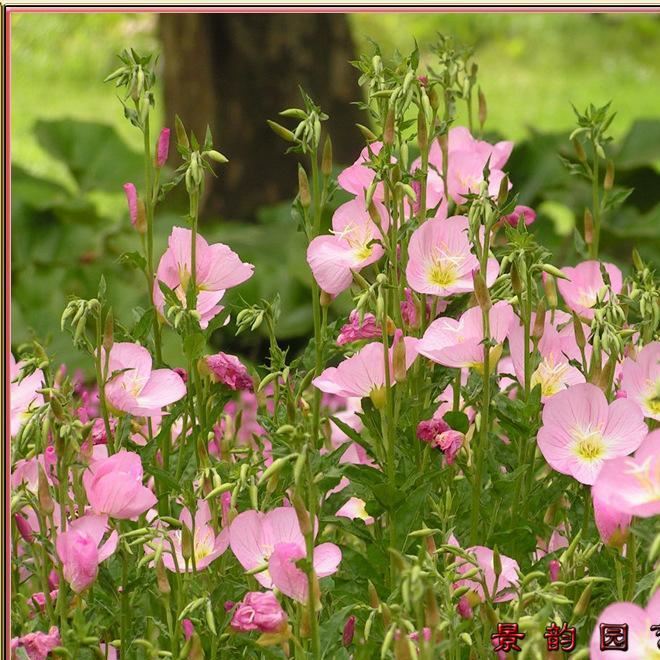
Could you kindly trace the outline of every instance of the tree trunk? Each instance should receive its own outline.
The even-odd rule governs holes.
[[[354,57],[354,49],[346,15],[339,14],[267,14],[245,13],[179,14],[160,15],[160,30],[163,46],[166,115],[168,125],[173,127],[173,116],[178,113],[187,128],[192,128],[201,142],[208,122],[212,131],[216,147],[230,159],[229,165],[218,168],[219,178],[209,180],[204,212],[232,218],[252,217],[258,207],[293,198],[297,182],[295,158],[284,154],[287,146],[266,124],[266,119],[277,119],[278,112],[287,107],[302,107],[298,85],[302,86],[331,118],[323,125],[332,137],[336,163],[351,163],[357,156],[362,142],[354,123],[363,121],[360,111],[351,102],[361,98],[357,84],[358,72],[349,63]]]

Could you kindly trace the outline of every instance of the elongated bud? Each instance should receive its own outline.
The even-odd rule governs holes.
[[[493,567],[496,578],[500,576],[502,572],[502,565],[501,556],[496,546],[493,552]]]
[[[548,573],[550,582],[557,582],[560,576],[561,566],[559,562],[555,559],[549,562],[548,569]]]
[[[393,377],[396,382],[404,382],[406,378],[406,348],[403,339],[403,334],[401,330],[397,329],[394,336],[392,352],[393,352],[392,362],[393,366]]]
[[[333,297],[332,295],[322,290],[321,290],[319,299],[321,307],[327,307],[332,303]]]
[[[584,213],[584,240],[587,245],[591,245],[593,241],[593,218],[591,210],[587,208]]]
[[[200,637],[195,631],[188,641],[190,642],[190,649],[188,655],[186,656],[187,660],[204,660],[204,652]]]
[[[384,409],[387,401],[386,388],[383,386],[376,388],[372,389],[369,396],[373,404],[376,409],[380,410]]]
[[[163,128],[160,133],[157,143],[155,165],[158,168],[162,168],[166,162],[169,154],[170,132],[171,132],[169,128]]]
[[[313,528],[311,523],[309,514],[302,499],[298,493],[294,493],[292,497],[292,501],[297,517],[302,534],[306,536],[313,533]]]
[[[585,151],[580,141],[577,137],[574,137],[572,141],[576,156],[580,162],[586,162],[587,156]]]
[[[32,543],[33,539],[33,535],[32,530],[26,518],[25,518],[20,514],[14,514],[14,520],[18,531],[23,540],[28,543]]]
[[[412,660],[414,649],[411,649],[412,643],[409,638],[406,630],[399,628],[394,642],[394,656],[395,660]]]
[[[506,201],[508,197],[509,183],[509,179],[506,174],[501,180],[498,192],[497,202],[499,206],[503,206]]]
[[[392,107],[388,111],[385,122],[383,133],[383,144],[388,145],[392,145],[394,140],[395,119],[394,110]]]
[[[547,304],[549,309],[553,310],[557,308],[558,301],[557,296],[556,282],[554,276],[549,276],[544,279],[543,283]]]
[[[299,163],[298,168],[298,173],[299,195],[300,202],[303,208],[308,208],[311,203],[311,197],[308,177],[306,171]]]
[[[435,86],[432,86],[427,92],[429,103],[434,112],[438,110],[439,104],[439,97],[436,90]]]
[[[475,296],[482,311],[486,312],[490,310],[492,306],[492,304],[486,283],[482,275],[478,270],[474,270],[472,273]]]
[[[373,201],[370,201],[368,207],[369,215],[371,219],[377,226],[381,226],[382,219],[380,214]]]
[[[267,120],[268,125],[277,135],[283,139],[288,142],[295,142],[296,140],[294,133],[288,129],[278,123],[271,120]]]
[[[427,626],[433,629],[439,624],[440,620],[438,606],[435,594],[433,589],[429,587],[425,592],[425,622]]]
[[[518,297],[522,293],[523,287],[519,271],[515,261],[511,265],[511,279],[512,287],[514,292]]]
[[[221,164],[225,164],[229,162],[229,159],[223,154],[216,150],[212,149],[203,152],[203,154],[210,158],[212,160],[216,162]]]
[[[585,588],[579,598],[574,608],[573,613],[575,617],[582,616],[587,613],[591,598],[592,589],[593,583],[589,583]]]
[[[106,352],[110,351],[113,345],[113,341],[114,319],[112,310],[109,310],[106,316],[103,337],[103,347]]]
[[[189,139],[182,121],[177,114],[175,117],[175,129],[177,140],[178,145],[186,148],[186,149],[190,148]]]
[[[487,105],[485,96],[480,87],[478,93],[478,116],[481,128],[485,124],[487,117]]]
[[[327,135],[324,144],[321,165],[321,171],[324,176],[329,176],[332,172],[333,159],[333,155],[332,142],[330,137]]]
[[[367,127],[361,124],[357,123],[356,125],[365,139],[369,142],[377,141],[377,136]]]
[[[157,585],[160,593],[166,596],[170,594],[171,590],[170,584],[168,578],[166,569],[164,564],[162,558],[160,558],[156,564],[156,575]]]
[[[636,248],[633,248],[632,253],[632,260],[635,267],[639,272],[643,271],[645,267],[640,255]]]
[[[50,493],[48,481],[45,473],[41,465],[39,465],[38,472],[38,499],[41,513],[45,515],[51,515],[54,510],[54,503]]]
[[[193,555],[194,549],[194,544],[191,530],[187,525],[183,524],[181,532],[181,551],[183,558],[188,563]]]
[[[538,342],[542,337],[544,332],[546,311],[546,303],[542,298],[538,303],[536,311],[534,327],[533,326],[532,337]]]
[[[356,618],[354,615],[350,615],[347,620],[344,626],[342,637],[342,645],[346,647],[350,646],[352,643],[354,635],[356,622]]]
[[[581,350],[585,348],[586,342],[583,326],[581,321],[574,311],[572,315],[573,319],[573,323],[575,339],[577,345]]]
[[[417,138],[419,149],[423,153],[427,150],[428,146],[428,133],[425,114],[421,108],[418,113],[417,124]]]
[[[371,581],[368,581],[368,590],[370,606],[374,609],[376,609],[379,607],[380,601],[378,594],[375,587]]]
[[[612,189],[614,184],[615,168],[614,163],[611,159],[607,161],[605,176],[603,184],[604,190],[608,191]]]

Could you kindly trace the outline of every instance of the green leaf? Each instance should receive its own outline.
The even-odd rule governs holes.
[[[443,417],[443,419],[452,429],[464,434],[469,430],[469,419],[465,413],[458,411],[448,411]]]
[[[187,358],[195,363],[203,355],[206,345],[206,339],[204,333],[200,332],[195,332],[190,334],[189,334],[184,338],[183,343],[184,352]]]

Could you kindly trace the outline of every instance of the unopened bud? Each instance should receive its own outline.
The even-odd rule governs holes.
[[[113,338],[114,320],[112,310],[109,310],[106,316],[103,337],[103,347],[106,352],[110,351],[113,345]]]
[[[545,324],[546,308],[546,304],[544,300],[540,299],[537,306],[535,318],[535,321],[532,332],[532,337],[538,342],[542,337],[544,332]]]
[[[321,290],[319,299],[321,307],[327,307],[332,303],[333,297],[332,295],[322,290]]]
[[[298,493],[295,493],[292,497],[292,501],[297,517],[301,533],[305,536],[314,533],[309,514],[302,499]]]
[[[326,137],[324,144],[321,165],[321,171],[324,176],[328,176],[332,173],[333,155],[332,142],[329,136]]]
[[[216,162],[221,164],[225,164],[229,162],[229,159],[223,154],[216,150],[212,149],[203,152],[203,154],[210,158],[212,160]]]
[[[492,304],[486,283],[482,274],[477,269],[472,272],[474,290],[476,299],[482,311],[487,312],[491,309]]]
[[[401,330],[397,329],[394,336],[392,349],[393,353],[392,361],[393,367],[393,373],[394,381],[399,383],[405,381],[406,377],[406,349]]]
[[[605,191],[608,191],[612,189],[614,184],[614,178],[615,170],[614,163],[610,158],[607,162],[605,175],[603,185]]]
[[[379,607],[380,601],[378,594],[375,587],[371,581],[368,581],[368,590],[370,606],[374,609],[376,609]]]
[[[593,241],[593,217],[590,209],[586,208],[584,214],[584,240],[587,245],[591,245]]]
[[[308,177],[304,168],[299,163],[298,168],[299,199],[303,208],[308,208],[311,203],[311,197]]]
[[[369,216],[376,226],[381,226],[382,220],[380,213],[376,207],[373,201],[370,201],[368,207]]]
[[[184,126],[179,116],[177,114],[175,117],[175,129],[177,140],[178,145],[187,148],[191,147],[190,146],[189,140]]]
[[[644,269],[644,264],[639,253],[636,248],[633,248],[632,255],[632,260],[635,267],[641,273]]]
[[[32,530],[26,518],[25,518],[20,514],[14,514],[14,520],[18,531],[23,540],[28,543],[32,543],[33,539],[33,535]]]
[[[438,606],[434,591],[431,587],[426,589],[425,596],[425,623],[429,628],[434,629],[439,624],[440,620]]]
[[[296,140],[294,133],[288,129],[278,123],[271,120],[267,120],[268,125],[277,135],[283,139],[288,142],[295,142]]]
[[[354,635],[356,622],[356,618],[354,615],[350,615],[347,620],[344,626],[342,637],[342,645],[346,647],[350,646],[352,643]]]
[[[511,264],[511,280],[512,286],[514,293],[519,297],[523,290],[522,282],[518,268],[515,261]]]
[[[417,124],[417,138],[419,149],[423,153],[427,150],[428,146],[428,133],[425,114],[421,108],[418,113]]]
[[[572,141],[575,152],[577,157],[580,162],[586,162],[587,156],[585,151],[581,143],[577,137],[574,137]]]
[[[358,123],[356,125],[358,129],[359,129],[363,136],[368,142],[372,142],[377,140],[377,137],[370,129],[363,125]]]
[[[543,284],[548,308],[552,310],[556,309],[558,302],[556,284],[555,278],[553,276],[549,276],[544,279]]]
[[[183,524],[181,532],[181,553],[185,561],[189,562],[194,552],[194,543],[191,530],[187,525]]]
[[[584,349],[586,345],[586,341],[584,333],[584,329],[581,321],[575,312],[573,312],[573,323],[575,339],[577,345],[579,349]]]
[[[485,96],[479,87],[478,94],[478,116],[480,124],[482,128],[486,121],[487,117],[487,105]]]
[[[394,646],[394,656],[395,660],[412,660],[414,651],[414,648],[411,641],[408,636],[406,629],[398,629],[395,637]]]
[[[493,552],[493,565],[494,573],[497,579],[501,575],[502,571],[502,565],[501,556],[496,546]]]
[[[38,498],[41,514],[50,515],[54,512],[54,503],[50,493],[48,481],[45,473],[41,465],[39,465],[38,472]]]
[[[160,133],[157,143],[156,151],[155,166],[158,168],[162,168],[166,162],[169,154],[170,132],[170,128],[163,128]]]
[[[503,206],[506,201],[508,197],[509,185],[509,179],[506,174],[501,180],[498,192],[497,202],[499,206]]]
[[[167,572],[162,558],[159,558],[156,564],[156,575],[157,585],[160,593],[166,596],[171,592],[171,589],[167,574]]]
[[[393,108],[390,108],[387,114],[383,131],[383,145],[392,145],[394,140],[395,119],[394,110]]]
[[[580,596],[580,597],[574,608],[573,613],[576,617],[582,616],[587,613],[589,605],[591,598],[592,587],[592,583],[589,583],[585,588]]]
[[[550,582],[554,582],[558,581],[560,574],[561,566],[559,562],[555,558],[549,562],[548,571]]]

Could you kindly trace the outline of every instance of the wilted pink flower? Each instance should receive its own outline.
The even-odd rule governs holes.
[[[186,393],[186,388],[182,380],[174,371],[167,369],[152,370],[152,359],[148,350],[140,345],[128,342],[117,342],[111,347],[108,365],[108,380],[105,390],[108,402],[115,408],[137,416],[152,417],[160,414],[163,407],[181,399]]]
[[[36,391],[45,386],[43,372],[40,370],[36,370],[28,376],[17,382],[23,362],[16,362],[14,357],[10,352],[10,428],[12,436],[16,435],[29,415],[29,411],[33,408],[43,405],[44,402],[43,395]]]
[[[407,281],[412,289],[417,292],[439,296],[447,296],[474,291],[472,272],[479,267],[479,262],[472,252],[468,234],[468,218],[463,216],[453,216],[446,219],[434,219],[428,220],[412,233],[408,250],[409,256],[406,272]],[[486,281],[489,286],[496,279],[499,269],[497,259],[491,258],[488,262]]]
[[[332,235],[317,236],[310,242],[307,252],[307,260],[316,281],[321,289],[334,297],[349,287],[353,279],[353,273],[358,271],[380,259],[384,252],[382,245],[378,242],[381,238],[381,232],[369,215],[364,198],[357,198],[339,206],[332,217]],[[380,217],[382,231],[386,232],[389,225],[388,215],[382,204],[376,202],[375,206]]]
[[[466,552],[474,556],[477,566],[481,571],[482,578],[486,585],[490,598],[495,602],[505,602],[515,598],[515,590],[518,585],[518,574],[519,567],[516,561],[504,555],[500,555],[502,571],[497,580],[497,592],[493,593],[496,583],[496,578],[493,560],[494,552],[489,548],[482,546],[475,546],[466,549]],[[485,600],[485,595],[481,582],[473,579],[463,579],[454,584],[454,588],[459,588],[466,585],[477,594],[481,600]],[[466,560],[456,559],[461,562],[456,569],[459,574],[467,573],[476,566]]]
[[[108,517],[104,515],[87,514],[71,522],[65,532],[58,534],[56,541],[56,548],[58,556],[62,564],[64,577],[75,593],[80,593],[92,584],[96,578],[99,564],[115,552],[118,542],[118,534],[115,529],[104,543],[100,544],[107,529]]]
[[[214,355],[206,356],[204,359],[207,366],[210,371],[215,382],[223,384],[233,390],[246,390],[251,391],[253,388],[253,382],[246,367],[240,361],[237,357],[223,352],[220,352]]]
[[[32,607],[35,611],[43,613],[46,609],[46,597],[44,592],[36,592],[27,599],[28,605]],[[49,592],[49,596],[52,603],[54,604],[57,598],[59,591],[58,589],[54,589]]]
[[[473,611],[468,598],[464,594],[459,600],[457,607],[457,611],[461,618],[470,620],[473,616]]]
[[[440,434],[450,430],[449,426],[443,419],[434,417],[428,420],[424,420],[419,423],[416,430],[417,437],[421,440],[430,444],[432,444]]]
[[[226,245],[219,243],[209,245],[203,237],[197,234],[196,245],[196,275],[197,299],[196,310],[201,316],[200,325],[204,330],[210,321],[224,308],[218,304],[227,290],[244,282],[252,276],[254,269],[252,264],[242,262],[237,254]],[[157,276],[153,289],[154,303],[162,315],[164,307],[164,297],[159,285],[160,281],[172,289],[184,308],[187,304],[187,292],[191,279],[191,256],[192,234],[191,230],[174,226],[168,240],[168,249],[161,258],[157,271]]]
[[[194,632],[194,626],[191,620],[185,617],[181,623],[185,639],[187,640],[191,637]]]
[[[420,341],[417,348],[419,354],[445,366],[459,368],[469,367],[480,369],[484,357],[482,314],[480,307],[471,307],[457,320],[447,317],[441,317],[431,324]],[[489,312],[491,338],[498,344],[502,343],[507,336],[514,317],[512,306],[503,300],[495,303]]]
[[[369,396],[378,401],[382,396],[386,382],[385,375],[385,361],[383,344],[379,342],[372,342],[361,349],[354,355],[344,360],[336,367],[330,367],[326,369],[316,378],[311,382],[321,391],[347,397],[364,397]],[[403,339],[405,346],[405,368],[409,368],[416,358],[416,348],[418,340],[410,336]],[[392,363],[393,351],[390,347],[390,380],[394,383],[394,372]]]
[[[136,188],[133,183],[127,183],[123,186],[126,196],[131,224],[135,227],[138,220],[138,197]]]
[[[432,443],[432,446],[442,451],[448,464],[452,465],[456,455],[462,446],[464,441],[464,435],[458,431],[450,429],[438,435]]]
[[[93,423],[90,436],[94,445],[103,444],[107,444],[107,435],[105,422],[103,418],[96,418]],[[111,433],[114,433],[118,424],[116,417],[109,417],[108,423]]]
[[[548,566],[548,570],[550,582],[555,582],[559,580],[561,568],[561,565],[559,561],[554,559],[549,562]]]
[[[52,626],[47,634],[40,631],[29,633],[19,638],[12,639],[12,648],[22,648],[26,653],[29,660],[46,660],[52,649],[61,645],[61,641],[59,631],[56,626]]]
[[[360,320],[360,313],[356,310],[352,310],[349,315],[348,322],[341,329],[336,342],[339,346],[349,343],[360,340],[379,337],[382,335],[382,331],[374,315],[370,313],[364,313],[362,320]]]
[[[554,323],[548,314],[544,322],[543,334],[537,345],[541,360],[531,375],[530,382],[532,389],[540,383],[542,399],[544,403],[551,397],[568,387],[585,381],[584,375],[577,368],[570,364],[571,359],[580,359],[579,349],[575,341],[571,316],[558,310],[554,313]],[[524,340],[524,327],[515,319],[511,326],[508,338],[514,370],[519,383],[524,385],[524,357],[525,353]],[[533,312],[531,322],[533,328],[537,316]],[[558,330],[558,324],[564,324],[564,328]],[[531,350],[531,340],[527,350]]]
[[[532,208],[522,205],[516,205],[512,213],[503,217],[503,220],[512,226],[517,227],[520,220],[522,219],[525,225],[530,225],[535,221],[537,213]]]
[[[602,541],[606,545],[620,548],[625,543],[628,533],[628,529],[632,520],[632,515],[628,513],[622,513],[617,509],[610,507],[608,503],[602,500],[596,495],[592,491],[594,512],[594,520]]]
[[[156,157],[156,167],[161,168],[166,162],[168,157],[170,140],[170,128],[163,128],[160,133],[157,144]]]
[[[366,191],[370,186],[375,177],[375,171],[366,165],[371,159],[371,154],[378,155],[383,147],[382,142],[373,142],[362,150],[358,158],[352,165],[340,172],[337,178],[337,182],[344,190],[357,196],[364,197]],[[373,198],[378,201],[382,201],[384,196],[383,188],[383,184],[379,183],[376,187]]]
[[[634,456],[605,461],[593,488],[593,494],[610,508],[626,514],[642,517],[660,516],[660,451],[660,429],[648,434]]]
[[[646,417],[660,421],[660,342],[656,341],[645,346],[638,354],[634,360],[629,357],[623,363],[621,387],[625,392],[626,397],[638,404]]]
[[[543,424],[537,436],[539,449],[550,466],[559,472],[570,475],[583,484],[594,484],[604,462],[613,458],[626,456],[636,450],[642,442],[647,431],[639,406],[626,399],[616,400],[609,405],[602,391],[593,384],[585,383],[573,386],[554,395],[545,405],[543,412]]]
[[[567,267],[560,269],[570,280],[558,279],[557,286],[568,307],[584,318],[593,319],[594,315],[594,307],[599,293],[604,286],[603,278],[601,273],[600,262],[594,260],[582,262],[575,267]],[[620,294],[622,287],[622,274],[617,266],[607,263],[602,263],[609,276],[613,293]]]
[[[625,655],[627,660],[650,660],[658,657],[657,640],[650,626],[657,625],[660,620],[660,590],[656,590],[645,609],[630,602],[618,602],[607,606],[601,613],[594,627],[590,643],[590,660],[609,660],[613,656],[618,655],[616,651],[601,651],[600,645],[601,635],[600,625],[605,624],[628,624],[628,650]]]
[[[162,541],[163,549],[163,564],[171,571],[182,572],[205,569],[216,559],[224,553],[229,544],[229,534],[226,528],[216,535],[211,524],[211,514],[208,502],[204,500],[198,500],[195,514],[194,523],[189,509],[183,508],[179,517],[180,521],[186,526],[193,536],[192,550],[195,560],[194,567],[192,560],[186,562],[182,550],[182,530],[175,530],[168,532],[169,540]]]
[[[233,630],[240,632],[248,632],[257,630],[263,633],[273,633],[281,630],[286,626],[288,618],[286,613],[273,593],[269,592],[248,592],[242,601],[237,605],[230,624]]]
[[[295,565],[295,561],[305,556],[305,540],[300,528],[295,510],[291,507],[278,507],[267,513],[251,510],[240,513],[231,524],[229,533],[231,550],[245,570],[251,570],[268,563],[268,569],[255,574],[255,579],[264,587],[269,589],[275,586],[286,595],[304,602],[307,592],[307,576]],[[323,543],[314,549],[314,567],[316,574],[320,577],[331,575],[336,571],[341,558],[341,550],[334,543]]]
[[[93,461],[83,475],[83,483],[88,500],[94,513],[107,515],[113,518],[124,519],[134,519],[155,505],[157,500],[152,491],[142,485],[143,471],[140,455],[126,450],[122,450],[112,456]]]

